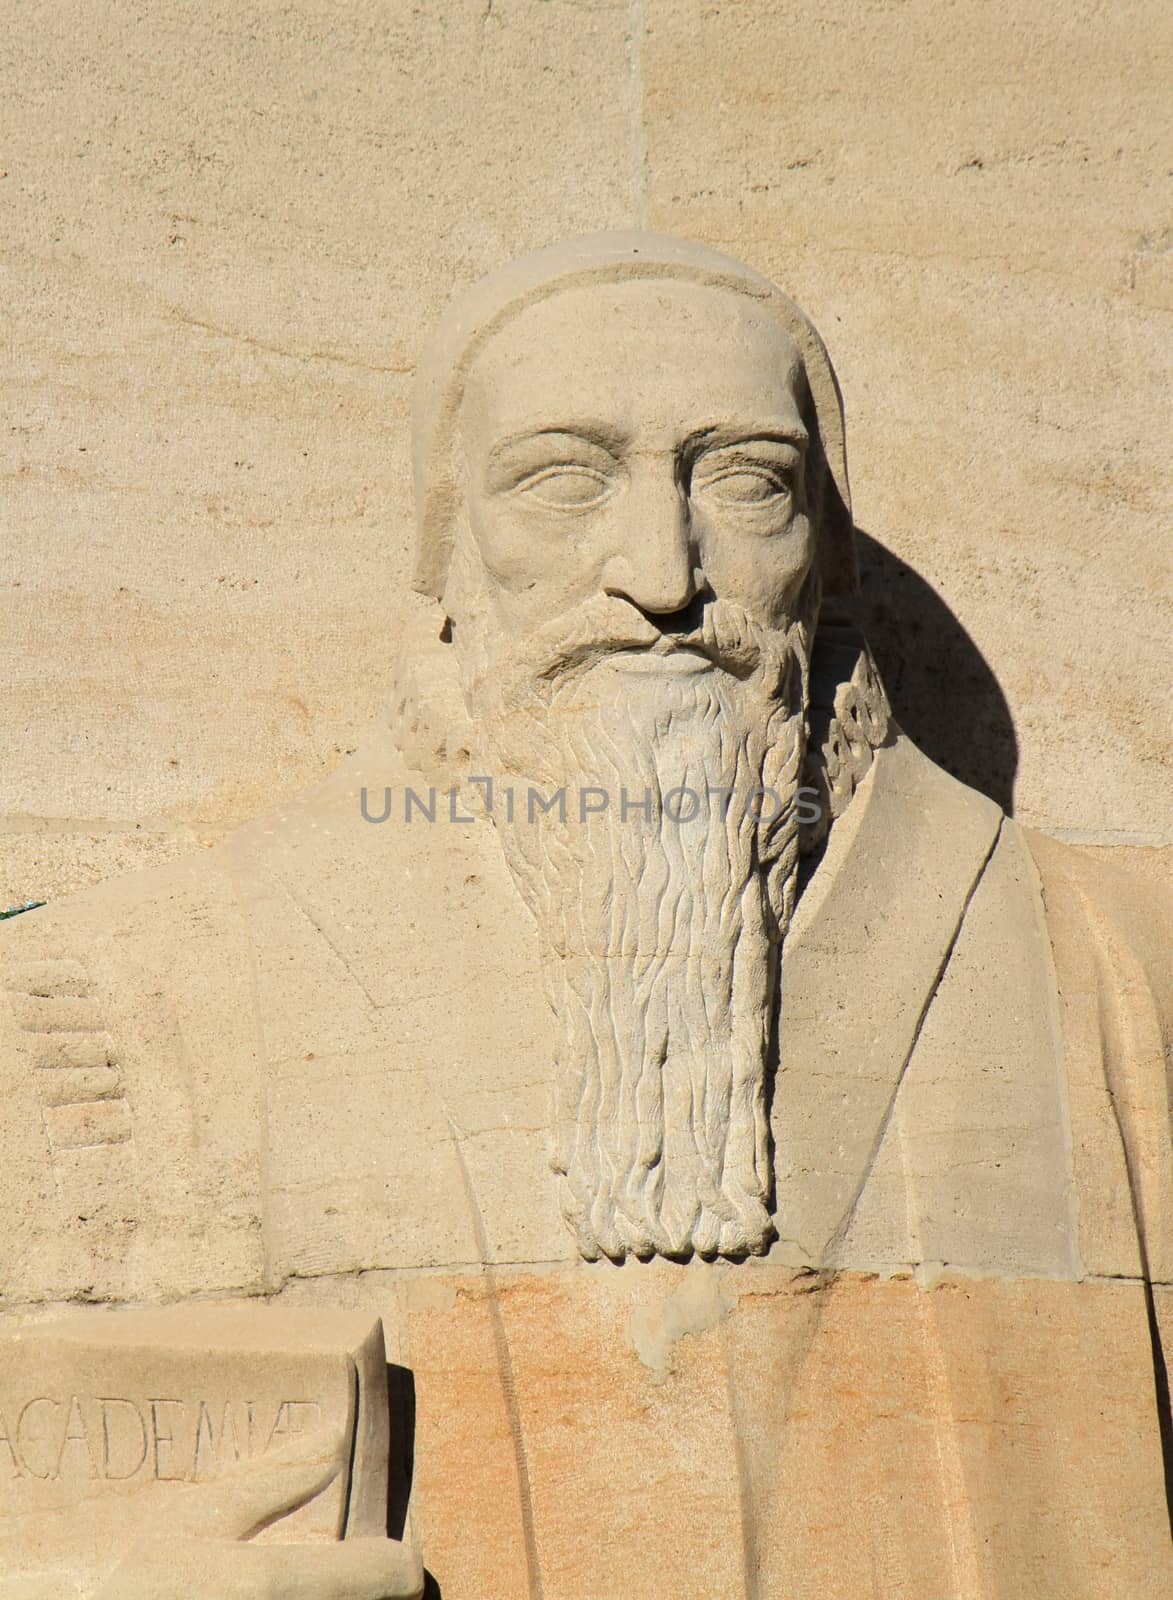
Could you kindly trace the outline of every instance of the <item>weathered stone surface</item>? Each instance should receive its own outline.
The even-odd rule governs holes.
[[[1152,0],[1099,11],[1056,4],[865,6],[821,17],[779,0],[495,1],[479,6],[249,8],[117,0],[98,17],[7,0],[3,121],[9,417],[5,453],[3,813],[82,822],[205,823],[217,833],[337,764],[382,705],[408,554],[406,404],[421,335],[453,283],[561,233],[642,222],[730,248],[792,290],[826,332],[847,394],[860,524],[892,555],[865,554],[872,641],[906,727],[938,759],[1006,804],[1015,789],[1026,821],[1110,842],[1169,838],[1159,774],[1169,735],[1159,710],[1165,674],[1164,426],[1152,399],[1167,372],[1168,235],[1161,208],[1165,9]],[[0,844],[13,901],[80,886],[73,832]],[[121,871],[127,854],[104,843],[91,859]]]
[[[371,1318],[328,1311],[277,1312],[262,1306],[220,1304],[147,1311],[75,1312],[64,1321],[33,1321],[0,1339],[0,1576],[7,1596],[15,1579],[31,1585],[56,1579],[70,1593],[86,1582],[87,1592],[136,1593],[116,1587],[123,1562],[133,1569],[135,1547],[171,1538],[175,1565],[181,1573],[186,1538],[202,1525],[231,1537],[228,1524],[234,1502],[247,1520],[249,1497],[263,1484],[270,1500],[247,1533],[253,1543],[297,1544],[380,1537],[385,1533],[390,1450],[383,1336]]]
[[[0,812],[56,819],[207,822],[220,831],[336,765],[383,706],[411,540],[407,415],[419,337],[457,282],[560,234],[628,222],[633,214],[626,10],[621,0],[583,7],[500,0],[488,6],[390,6],[357,0],[326,10],[113,0],[97,17],[66,4],[46,11],[12,0],[4,5],[3,178],[6,425],[0,445],[6,506],[0,577],[3,598]],[[72,836],[20,841],[16,900],[65,888],[54,862],[72,854]]]
[[[710,1269],[661,1263],[618,1272],[594,1268],[568,1274],[500,1272],[366,1280],[361,1291],[385,1318],[397,1358],[415,1372],[418,1532],[444,1594],[527,1595],[537,1579],[549,1600],[620,1594],[638,1599],[796,1596],[803,1600],[990,1595],[998,1600],[1161,1596],[1170,1576],[1156,1406],[1148,1370],[1143,1289],[1136,1283],[1000,1282],[946,1275],[932,1287],[853,1274],[800,1276],[766,1264]],[[278,1303],[329,1301],[335,1282],[297,1282]],[[1072,1554],[1073,1527],[1084,1554]]]
[[[0,1238],[5,1316],[28,1325],[29,1361],[49,1338],[35,1320],[56,1301],[262,1296],[289,1307],[342,1306],[386,1322],[398,1370],[389,1375],[398,1444],[367,1536],[295,1548],[278,1524],[334,1482],[346,1448],[281,1463],[297,1492],[248,1474],[202,1487],[144,1531],[104,1519],[80,1529],[114,1571],[94,1575],[24,1507],[14,1520],[17,1549],[52,1561],[91,1600],[245,1600],[294,1587],[306,1600],[420,1600],[418,1550],[449,1600],[491,1596],[857,1596],[874,1600],[1163,1595],[1169,1587],[1163,1445],[1169,1424],[1157,1299],[1171,1281],[1168,913],[1156,885],[1032,831],[932,762],[892,720],[883,684],[861,637],[834,612],[850,593],[852,518],[843,460],[843,415],[826,349],[801,311],[755,271],[680,239],[628,233],[569,241],[489,277],[442,318],[419,379],[414,452],[419,541],[414,582],[426,597],[395,680],[391,724],[322,784],[188,858],[18,917],[0,932],[0,1160],[16,1197]],[[200,1409],[172,1372],[162,1330],[141,1359],[151,1387],[183,1410],[164,1438],[152,1409],[165,1398],[121,1392],[159,1447],[189,1439],[197,1478]],[[82,1403],[34,1396],[34,1422],[66,1411],[59,1458],[90,1452]],[[14,1476],[36,1473],[42,1428],[23,1431],[17,1404]],[[340,1502],[305,1513],[318,1535],[341,1529]]]
[[[28,903],[60,899],[114,876],[157,865],[187,854],[204,843],[198,831],[179,824],[165,830],[118,824],[111,826],[82,821],[65,826],[53,819],[33,819],[30,827],[10,820],[0,831],[0,910]]]
[[[1158,0],[1134,0],[1114,10],[1017,2],[1006,6],[871,3],[818,16],[790,0],[721,5],[702,0],[646,0],[640,9],[647,225],[704,239],[754,264],[800,300],[827,338],[847,399],[857,522],[890,556],[864,552],[867,627],[901,722],[936,759],[1005,802],[1012,789],[1023,820],[1112,842],[1167,842],[1169,565],[1167,416],[1155,397],[1167,390],[1170,356],[1166,313],[1173,299],[1165,196],[1169,119],[1158,59],[1169,44],[1169,20]]]

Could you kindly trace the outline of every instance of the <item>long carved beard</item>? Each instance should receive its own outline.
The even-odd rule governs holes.
[[[551,1166],[560,1176],[561,1208],[584,1257],[741,1256],[766,1250],[773,1236],[767,1070],[778,950],[792,911],[798,861],[796,802],[804,749],[809,627],[805,619],[784,634],[761,630],[737,606],[713,602],[696,637],[716,666],[700,674],[619,671],[618,645],[648,645],[657,632],[624,602],[603,599],[567,624],[560,620],[511,656],[489,655],[476,628],[456,638],[486,770],[520,780],[511,821],[498,800],[493,813],[509,869],[540,928],[546,996],[562,1028],[554,1097]],[[529,784],[547,798],[565,786],[566,814],[525,803]]]

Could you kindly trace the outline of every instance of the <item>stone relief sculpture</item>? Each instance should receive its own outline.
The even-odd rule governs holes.
[[[864,642],[846,620],[855,566],[841,401],[825,347],[801,311],[755,272],[696,244],[637,233],[576,240],[505,267],[453,303],[419,369],[415,429],[419,601],[401,642],[389,728],[327,781],[199,858],[113,882],[5,925],[3,1329],[22,1376],[0,1389],[0,1595],[381,1597],[429,1592],[453,1600],[680,1597],[1153,1597],[1169,1592],[1168,1388],[1160,1338],[1173,1304],[1166,910],[1146,887],[1024,828],[935,766],[899,732]],[[139,1305],[194,1299],[202,1322],[178,1343],[202,1375],[162,1418],[143,1372],[179,1337]],[[152,1501],[109,1495],[110,1463],[138,1457]],[[311,1336],[335,1378],[277,1376]],[[71,1352],[131,1348],[114,1412],[114,1376]],[[272,1346],[271,1384],[246,1397],[248,1360]],[[377,1318],[394,1375],[388,1412],[378,1387]]]

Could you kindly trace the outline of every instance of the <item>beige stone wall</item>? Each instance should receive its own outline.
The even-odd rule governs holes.
[[[929,750],[1038,825],[1095,841],[1147,847],[1162,837],[1169,576],[1160,381],[1168,366],[1168,130],[1169,20],[1157,0],[1096,6],[1045,0],[866,0],[816,7],[793,0],[233,0],[0,0],[4,346],[0,903],[52,895],[202,840],[327,770],[379,714],[411,538],[406,423],[419,339],[453,284],[564,233],[635,224],[694,235],[751,261],[791,290],[824,331],[843,380],[871,621],[899,714]]]

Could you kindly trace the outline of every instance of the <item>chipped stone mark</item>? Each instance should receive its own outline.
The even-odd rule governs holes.
[[[322,349],[298,349],[262,339],[254,335],[193,316],[177,307],[165,307],[165,313],[169,319],[183,326],[191,327],[219,338],[223,338],[290,359],[306,363],[318,361],[342,365],[358,370],[382,374],[409,375],[415,372],[415,363],[391,364],[379,364],[368,362],[344,352]]]
[[[343,970],[363,994],[369,1010],[373,1013],[379,1010],[378,1004],[357,970],[347,959],[345,954],[327,932],[321,920],[285,885],[289,902],[311,926],[335,956]]]
[[[1145,259],[1167,254],[1173,247],[1173,225],[1154,233],[1142,232],[1138,235],[1133,247],[1126,259],[1127,290],[1135,291],[1137,284],[1137,268]]]
[[[30,1069],[30,1085],[41,1111],[41,1120],[56,1196],[63,1211],[83,1221],[110,1203],[111,1172],[104,1163],[101,1177],[83,1175],[76,1166],[76,1152],[127,1148],[134,1159],[134,1118],[95,985],[83,964],[75,959],[60,957],[12,963],[1,978],[17,1027],[15,1041]],[[124,1193],[121,1201],[127,1226],[138,1226],[132,1194]]]
[[[481,1275],[487,1291],[487,1301],[502,1391],[514,1454],[527,1573],[528,1600],[543,1600],[544,1588],[538,1552],[531,1477],[512,1357],[484,1218],[463,1147],[466,1136],[445,1108],[445,1113],[467,1200],[474,1237],[481,1260]]]
[[[653,1383],[665,1383],[672,1374],[675,1348],[682,1338],[705,1333],[726,1320],[736,1306],[739,1294],[729,1284],[727,1274],[711,1269],[692,1270],[661,1304],[641,1306],[629,1320],[625,1329],[625,1337],[643,1365],[650,1370]]]

